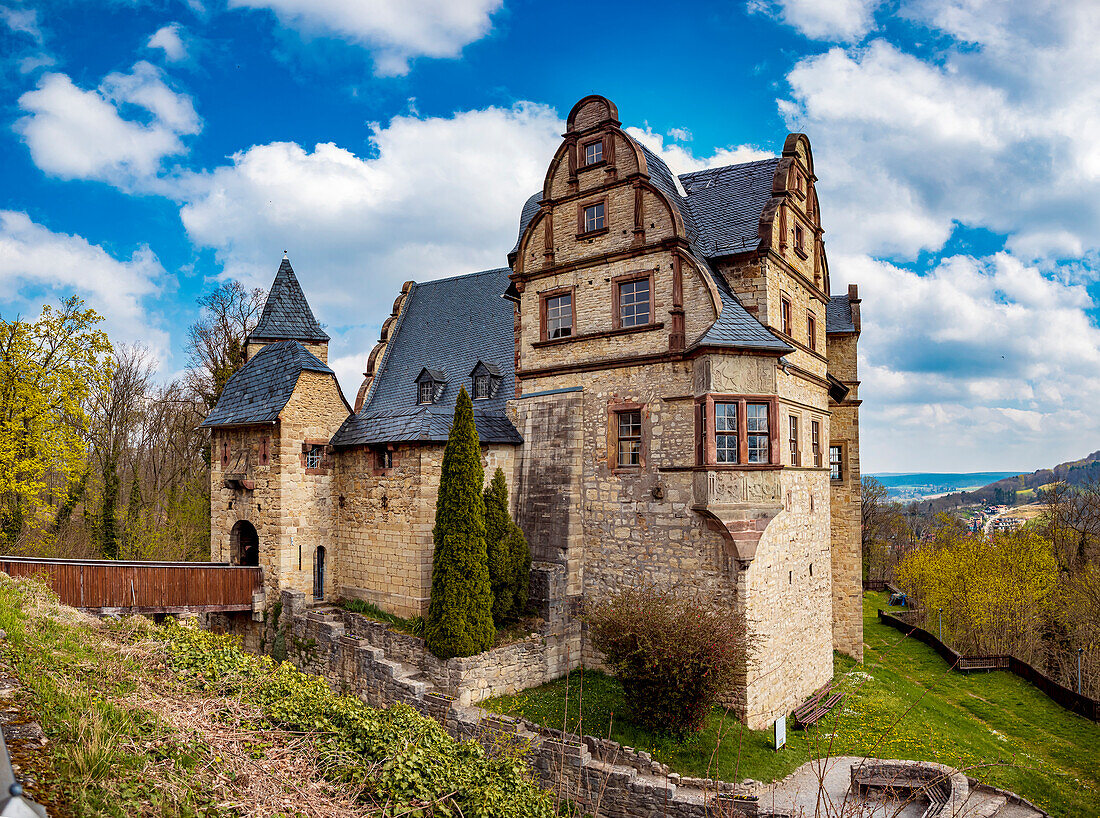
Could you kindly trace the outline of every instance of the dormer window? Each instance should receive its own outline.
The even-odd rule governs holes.
[[[446,387],[446,378],[442,371],[424,368],[416,380],[417,388],[417,405],[433,405],[440,400]]]
[[[499,368],[495,365],[479,361],[471,373],[474,400],[487,400],[495,396],[502,378]]]
[[[603,139],[588,143],[584,147],[584,165],[588,166],[599,163],[603,161]]]

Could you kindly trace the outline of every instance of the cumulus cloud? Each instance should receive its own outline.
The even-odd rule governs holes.
[[[749,0],[748,9],[753,12],[777,17],[810,39],[842,41],[858,40],[873,27],[875,10],[882,4],[882,0]]]
[[[64,73],[43,74],[36,89],[21,95],[18,106],[28,114],[14,124],[30,150],[33,161],[42,171],[66,179],[90,179],[104,181],[128,190],[154,188],[164,159],[187,151],[181,137],[198,133],[202,125],[189,97],[169,88],[160,69],[144,61],[136,63],[129,73],[110,73],[95,90],[82,90]]]
[[[457,56],[464,46],[485,36],[491,30],[491,15],[501,7],[503,0],[230,0],[229,6],[271,10],[283,25],[308,36],[323,35],[334,36],[371,49],[378,75],[403,75],[408,72],[410,59],[421,56],[450,58]]]
[[[288,249],[311,302],[326,322],[341,327],[338,340],[348,344],[346,331],[363,326],[360,349],[334,349],[334,355],[358,353],[360,373],[378,328],[404,280],[422,281],[504,265],[517,236],[520,208],[529,195],[538,190],[565,125],[555,111],[542,105],[520,103],[512,107],[461,112],[449,117],[397,116],[386,125],[373,124],[369,157],[328,142],[308,148],[287,142],[258,145],[234,155],[230,164],[183,179],[181,218],[193,243],[214,249],[226,275],[264,286],[269,285],[284,249]]]
[[[859,282],[864,301],[861,352],[863,450],[868,454],[867,470],[886,469],[903,462],[909,468],[976,470],[983,468],[1038,467],[1037,454],[1050,464],[1081,456],[1083,441],[1100,436],[1100,420],[1088,408],[1100,404],[1100,331],[1087,314],[1095,305],[1082,283],[1056,280],[1005,252],[982,258],[950,256],[925,275],[864,256],[833,256],[833,270],[843,270],[845,279]]]
[[[728,146],[716,149],[710,156],[697,157],[684,145],[672,143],[666,144],[663,136],[649,128],[642,128],[631,126],[625,129],[632,137],[661,157],[673,172],[677,175],[712,167],[719,167],[770,158],[776,155],[775,152],[764,150],[751,145]],[[682,129],[673,128],[669,133],[672,138],[684,141],[684,133],[691,134]]]
[[[143,342],[163,361],[169,347],[168,334],[146,307],[146,301],[155,297],[160,291],[165,272],[155,254],[147,247],[141,247],[127,260],[117,259],[101,247],[90,243],[81,236],[54,232],[34,221],[24,212],[0,210],[0,286],[4,288],[6,302],[24,310],[25,316],[37,315],[44,300],[44,292],[60,298],[77,293],[105,317],[105,328],[113,341]]]
[[[1100,201],[1090,188],[1100,179],[1100,146],[1092,136],[1100,122],[1100,54],[1093,46],[1100,33],[1100,9],[1087,0],[1021,5],[969,0],[922,0],[903,5],[903,11],[916,22],[950,38],[946,49],[930,59],[880,38],[861,48],[836,48],[800,60],[789,73],[790,94],[779,107],[790,128],[807,131],[813,140],[825,213],[830,219],[833,246],[846,252],[867,252],[905,259],[943,247],[957,223],[1010,235],[1010,247],[1036,258],[1046,255],[1065,258],[1095,245],[1100,225]]]
[[[187,59],[188,51],[183,39],[183,27],[177,23],[173,23],[164,26],[159,29],[151,36],[146,45],[151,49],[160,49],[165,54],[165,59],[171,62],[177,62]]]

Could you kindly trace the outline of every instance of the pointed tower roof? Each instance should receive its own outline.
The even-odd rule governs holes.
[[[329,341],[329,337],[316,321],[288,259],[285,254],[269,293],[261,317],[250,338],[254,340],[295,340],[305,343],[320,343]]]

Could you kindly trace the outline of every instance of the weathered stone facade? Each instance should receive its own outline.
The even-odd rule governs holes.
[[[303,371],[278,419],[271,425],[215,428],[215,446],[257,453],[265,435],[271,442],[271,461],[236,483],[214,464],[213,555],[233,559],[230,532],[238,519],[255,524],[269,588],[312,589],[314,554],[325,547],[329,574],[322,595],[363,598],[403,617],[425,613],[430,593],[434,513],[447,420],[434,405],[452,404],[459,385],[502,407],[478,419],[487,480],[499,464],[508,478],[513,514],[527,536],[534,561],[558,568],[533,578],[533,601],[563,634],[585,605],[633,583],[650,582],[708,593],[744,624],[752,651],[732,700],[752,728],[766,727],[832,677],[833,648],[861,657],[857,374],[858,298],[831,299],[809,141],[800,134],[787,137],[780,159],[676,177],[620,127],[614,105],[602,97],[587,97],[572,110],[564,140],[550,163],[542,192],[528,201],[508,269],[402,288],[384,325],[351,417],[330,371]],[[437,343],[425,328],[425,304],[467,305],[471,291],[504,281],[483,303],[493,318],[475,331],[480,316],[459,316],[466,335]],[[712,203],[715,186],[743,185],[735,201],[756,201],[750,234],[732,240],[719,212],[704,225],[697,214]],[[302,318],[301,346],[323,365],[328,353],[305,301],[281,313]],[[508,353],[496,363],[470,347],[471,332],[493,339],[503,319]],[[584,647],[550,664],[555,670],[600,659]],[[840,479],[830,480],[830,446],[842,442],[844,465]],[[307,450],[324,442],[324,459],[317,468],[304,467]],[[834,326],[838,307],[847,309],[848,323]],[[496,378],[478,387],[475,371]]]

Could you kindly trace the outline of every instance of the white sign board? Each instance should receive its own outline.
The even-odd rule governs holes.
[[[783,715],[778,717],[774,725],[774,748],[777,750],[783,747],[786,742],[786,716]]]

